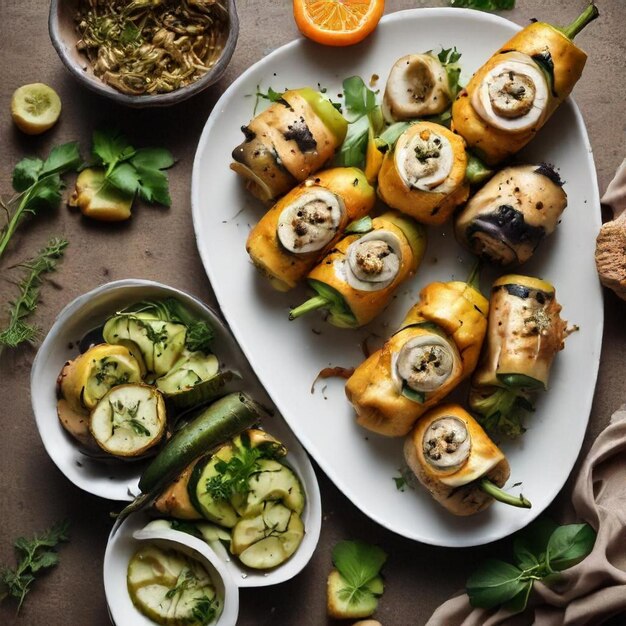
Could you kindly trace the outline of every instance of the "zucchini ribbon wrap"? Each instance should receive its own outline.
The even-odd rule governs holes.
[[[365,428],[386,436],[403,436],[408,433],[416,420],[428,409],[438,403],[464,379],[470,375],[476,366],[487,327],[488,302],[473,285],[459,281],[430,283],[420,293],[420,300],[408,313],[399,330],[377,351],[356,368],[346,384],[346,395],[355,408],[358,423]]]
[[[455,404],[446,404],[435,407],[423,415],[405,441],[404,452],[406,462],[421,484],[429,491],[433,498],[454,515],[468,516],[479,512],[491,505],[495,499],[517,507],[530,508],[530,502],[522,496],[513,496],[499,489],[508,481],[510,473],[509,464],[504,454],[488,436],[472,416],[460,406]]]
[[[329,100],[319,92],[308,88],[286,91],[279,99],[258,115],[246,126],[241,127],[246,139],[233,150],[230,168],[247,180],[247,189],[266,204],[272,202],[325,165],[343,142],[347,132],[347,122]]]
[[[473,377],[469,400],[472,410],[481,416],[479,420],[485,429],[492,434],[513,437],[520,435],[524,430],[521,421],[521,411],[533,409],[529,396],[534,390],[547,389],[550,370],[554,357],[564,346],[564,341],[567,334],[567,324],[560,316],[561,306],[556,299],[555,288],[548,282],[532,277],[516,275],[507,275],[500,278],[492,285],[487,339],[481,362]]]
[[[497,164],[521,150],[534,136],[571,92],[582,73],[587,57],[572,41],[575,35],[599,14],[592,3],[573,23],[562,29],[543,22],[536,22],[528,25],[503,45],[473,76],[465,89],[460,92],[452,106],[452,128],[464,138],[469,148],[490,165]]]
[[[336,243],[350,222],[362,218],[372,210],[375,200],[375,193],[362,171],[355,167],[328,169],[306,180],[276,203],[261,219],[249,234],[246,248],[255,266],[267,277],[274,288],[280,291],[287,291],[295,286]]]
[[[410,125],[398,138],[394,147],[385,153],[378,175],[378,192],[381,198],[387,205],[412,217],[421,223],[438,225],[443,223],[450,217],[456,206],[466,201],[469,195],[470,187],[466,177],[468,159],[463,138],[443,126],[430,122],[421,121]]]
[[[554,231],[567,204],[567,196],[562,187],[563,183],[555,170],[547,164],[514,166],[501,170],[474,195],[470,199],[455,220],[455,232],[457,240],[480,258],[499,266],[505,266],[524,263],[531,257],[542,240]]]
[[[327,255],[308,275],[308,283],[317,295],[290,311],[290,320],[318,308],[326,308],[330,312],[326,320],[335,326],[353,328],[366,324],[378,316],[388,304],[395,290],[405,281],[414,275],[425,253],[426,243],[425,229],[411,219],[394,212],[387,212],[373,219],[367,217],[353,224],[354,232],[341,239]]]

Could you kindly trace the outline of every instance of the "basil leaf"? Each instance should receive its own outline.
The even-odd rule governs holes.
[[[523,572],[515,566],[499,560],[489,559],[467,580],[466,587],[470,602],[473,607],[492,608],[505,603],[514,598],[524,590],[527,583],[522,580]]]
[[[533,580],[527,580],[524,584],[524,586],[521,591],[510,600],[503,605],[503,608],[513,613],[519,613],[525,610],[531,590],[533,586]]]
[[[544,562],[549,540],[558,525],[551,519],[542,517],[534,521],[525,529],[519,532],[514,539],[513,548],[516,565],[523,569],[529,569],[537,566]]]
[[[592,551],[596,537],[596,533],[592,527],[587,524],[572,524],[558,527],[550,537],[547,548],[546,560],[550,569],[554,571],[561,571],[575,565],[581,561]]]
[[[380,547],[357,541],[341,541],[334,546],[332,553],[332,559],[335,566],[342,576],[350,586],[359,589],[378,575],[387,558],[386,554]]]

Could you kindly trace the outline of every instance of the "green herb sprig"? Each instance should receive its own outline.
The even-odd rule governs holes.
[[[250,489],[249,482],[251,477],[259,468],[259,460],[263,454],[261,449],[243,446],[236,449],[232,457],[227,461],[219,460],[215,466],[217,474],[206,480],[206,490],[215,501],[226,500],[235,494],[247,494]]]
[[[335,160],[336,165],[347,167],[364,167],[368,141],[371,127],[373,136],[377,136],[384,126],[384,122],[381,107],[377,104],[376,93],[368,88],[360,76],[352,76],[343,81],[344,104],[343,109],[343,115],[349,123],[346,137]]]
[[[3,567],[0,571],[0,602],[10,596],[18,601],[17,610],[18,614],[36,576],[44,570],[56,566],[59,561],[59,556],[55,549],[58,544],[69,540],[69,525],[68,521],[62,521],[40,534],[30,539],[19,537],[14,544],[19,560],[16,568]]]
[[[525,609],[534,581],[540,580],[548,584],[558,577],[558,573],[580,562],[592,551],[597,533],[587,524],[573,524],[561,526],[546,518],[540,518],[515,537],[513,548],[515,565],[496,559],[488,559],[468,579],[466,586],[471,606],[491,609],[500,606],[514,613],[520,612]]]
[[[450,0],[450,6],[455,7],[476,9],[486,11],[509,10],[513,9],[515,6],[515,0]]]
[[[332,559],[335,566],[345,583],[345,587],[340,590],[341,599],[351,604],[358,604],[368,595],[374,596],[368,585],[378,576],[387,558],[386,554],[380,547],[357,541],[341,541],[334,546],[332,553]]]
[[[0,333],[0,350],[4,347],[14,348],[26,341],[32,341],[38,336],[39,330],[37,326],[28,323],[24,320],[38,307],[39,295],[43,275],[54,270],[69,243],[65,239],[52,238],[46,247],[40,250],[36,256],[19,265],[26,270],[26,275],[19,284],[20,293],[16,300],[10,303],[10,314],[8,324]]]
[[[2,256],[16,230],[27,215],[36,215],[40,210],[56,208],[60,202],[63,185],[62,175],[68,172],[77,170],[81,163],[79,148],[77,142],[71,142],[53,148],[45,161],[38,158],[25,158],[16,165],[13,172],[12,183],[17,195],[7,203],[0,203],[7,217],[7,222],[0,230],[0,257]]]
[[[115,129],[97,130],[93,133],[92,152],[96,164],[105,168],[105,184],[110,184],[133,199],[138,194],[145,202],[161,204],[168,207],[171,203],[168,178],[166,170],[174,165],[174,159],[170,152],[163,148],[134,148],[120,131]]]

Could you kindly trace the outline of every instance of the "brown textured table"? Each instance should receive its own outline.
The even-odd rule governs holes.
[[[131,276],[159,280],[188,291],[211,303],[215,300],[196,251],[190,211],[190,175],[196,143],[210,110],[224,89],[249,66],[275,48],[298,36],[289,1],[238,0],[241,29],[238,46],[227,73],[217,85],[190,101],[169,109],[136,111],[118,107],[80,87],[62,66],[49,42],[47,30],[47,3],[40,0],[0,0],[0,191],[9,196],[12,165],[26,154],[44,154],[54,144],[79,138],[85,153],[93,128],[109,120],[121,126],[138,145],[167,145],[180,161],[171,172],[172,209],[137,207],[129,223],[111,226],[87,221],[64,206],[23,226],[0,263],[0,320],[4,321],[4,303],[14,295],[17,272],[8,268],[43,246],[51,234],[63,235],[71,241],[62,267],[45,286],[35,319],[46,333],[61,308],[74,297],[102,283]],[[79,491],[68,482],[47,457],[34,425],[29,396],[29,372],[36,348],[27,346],[15,351],[5,351],[0,358],[0,563],[13,562],[11,541],[21,534],[29,535],[66,516],[72,523],[72,541],[62,549],[61,565],[38,582],[17,619],[12,604],[3,603],[0,610],[1,624],[105,626],[108,622],[101,576],[102,558],[111,523],[108,514],[114,505]],[[364,517],[318,470],[323,502],[323,526],[319,547],[305,570],[292,580],[272,588],[241,592],[240,625],[304,626],[326,624],[325,587],[332,545],[340,539],[359,537],[382,545],[390,556],[385,569],[387,588],[376,617],[386,626],[423,625],[436,606],[460,588],[476,562],[511,547],[506,539],[485,547],[458,550],[435,548],[400,538]],[[574,94],[585,119],[595,157],[601,191],[626,153],[626,109],[624,102],[626,79],[625,0],[597,0],[602,17],[576,39],[590,55],[585,73]],[[583,453],[606,422],[611,412],[626,400],[626,304],[606,292],[604,345],[596,393]],[[23,136],[11,123],[9,111],[10,94],[21,84],[39,81],[52,85],[60,93],[64,107],[62,119],[53,130],[36,139]],[[585,5],[583,0],[517,0],[518,8],[505,15],[523,26],[534,16],[553,23],[566,22]],[[389,0],[386,12],[415,7],[446,5],[445,1]],[[568,484],[549,510],[557,519],[563,515],[569,499]]]

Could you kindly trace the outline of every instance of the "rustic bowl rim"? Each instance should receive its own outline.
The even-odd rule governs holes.
[[[149,95],[130,95],[124,94],[107,85],[95,76],[91,77],[82,68],[81,64],[75,62],[67,52],[75,43],[68,46],[67,41],[62,35],[59,26],[59,9],[64,0],[51,0],[48,23],[49,35],[53,46],[64,65],[77,80],[91,91],[104,96],[124,105],[136,108],[170,106],[185,100],[197,94],[216,82],[222,77],[234,53],[239,33],[239,21],[235,0],[227,0],[229,16],[229,26],[228,35],[221,56],[209,71],[196,81],[186,86],[169,93]]]

